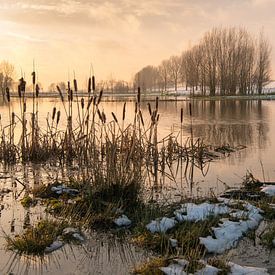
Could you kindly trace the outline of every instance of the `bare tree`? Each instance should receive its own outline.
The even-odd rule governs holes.
[[[263,32],[261,32],[260,35],[257,48],[257,57],[255,73],[255,80],[258,94],[262,93],[263,86],[269,82],[270,80],[270,61],[271,47],[269,43],[265,37],[264,36]]]
[[[181,62],[181,58],[177,56],[171,56],[169,59],[168,65],[168,69],[169,75],[174,84],[174,88],[176,92],[177,91],[178,83],[180,75],[181,67],[182,63]]]
[[[2,61],[0,64],[0,89],[4,100],[5,96],[5,91],[7,87],[10,88],[12,87],[13,80],[14,74],[14,66],[8,62],[6,61]]]

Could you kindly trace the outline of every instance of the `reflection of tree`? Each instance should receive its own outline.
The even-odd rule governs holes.
[[[248,146],[254,144],[261,148],[265,146],[267,141],[267,134],[269,130],[267,123],[265,123],[265,119],[267,116],[267,109],[262,105],[262,101],[238,100],[223,100],[219,101],[196,101],[192,102],[193,106],[193,117],[194,121],[193,126],[193,132],[196,137],[202,137],[207,144],[218,145],[226,144],[235,145],[240,144]],[[185,124],[184,129],[187,135],[190,133],[190,125]],[[183,106],[185,111],[185,117],[188,117],[188,106],[187,104]],[[160,112],[162,112],[161,105],[160,107]]]

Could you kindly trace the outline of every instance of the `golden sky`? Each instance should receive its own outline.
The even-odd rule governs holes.
[[[0,60],[7,60],[15,65],[18,76],[21,68],[29,77],[32,70],[32,64],[34,58],[40,81],[46,86],[53,82],[67,80],[69,71],[75,70],[76,76],[80,81],[79,86],[83,85],[89,74],[90,63],[93,63],[97,79],[105,79],[112,76],[117,79],[130,80],[136,71],[148,64],[157,65],[164,59],[174,54],[179,54],[183,50],[196,43],[204,33],[215,26],[243,26],[256,35],[263,29],[274,48],[275,42],[275,0],[138,0],[116,0],[110,1],[94,0],[0,0]],[[273,49],[272,60],[273,68],[275,63],[275,55]]]

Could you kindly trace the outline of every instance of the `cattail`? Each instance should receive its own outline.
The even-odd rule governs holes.
[[[122,120],[124,121],[125,120],[126,106],[126,102],[124,102],[123,111],[123,115]]]
[[[16,113],[12,112],[12,124],[16,123],[15,122],[15,114]]]
[[[97,105],[99,105],[101,101],[103,93],[103,90],[101,90],[99,96],[98,100]]]
[[[158,113],[157,117],[156,121],[157,120],[158,123],[160,115]]]
[[[111,113],[116,123],[118,123],[118,121],[114,113],[112,111]]]
[[[84,98],[81,98],[81,108],[84,109]]]
[[[70,93],[70,101],[73,101],[73,90],[71,88]]]
[[[91,91],[91,77],[89,77],[88,84],[88,92],[90,95]]]
[[[183,108],[181,108],[181,123],[183,123]]]
[[[18,95],[20,99],[22,95],[21,94],[21,85],[18,85]]]
[[[62,102],[64,102],[64,98],[61,90],[59,86],[57,85],[56,87],[58,91]]]
[[[6,87],[6,93],[7,101],[10,102],[10,94],[9,87]]]
[[[97,110],[98,115],[101,121],[103,121],[102,116],[100,112],[100,110]]]
[[[73,80],[74,84],[74,89],[76,93],[78,91],[77,84],[77,80],[75,79]]]
[[[192,116],[192,106],[190,102],[189,104],[189,112],[191,118]]]
[[[141,121],[141,122],[144,127],[144,122],[141,110],[140,109],[139,114]]]
[[[94,96],[93,103],[93,105],[96,105],[96,102],[97,96]]]
[[[23,107],[23,111],[25,114],[26,110],[26,102],[24,102]]]
[[[85,119],[85,124],[88,124],[89,119],[89,115],[88,113],[86,120]]]
[[[52,116],[52,120],[56,119],[55,118],[56,112],[56,107],[53,108]]]
[[[71,89],[70,85],[70,81],[67,82],[67,87],[68,93],[69,93]]]
[[[93,101],[93,97],[91,97],[88,102],[87,107],[87,111],[89,109],[91,104]]]
[[[92,76],[92,90],[95,91],[95,78],[96,77]]]
[[[156,110],[158,110],[159,97],[156,97]]]
[[[106,116],[103,110],[102,113],[102,119],[103,123],[106,123]]]
[[[36,92],[36,97],[38,97],[40,90],[40,88],[38,84],[37,83],[35,88]]]
[[[138,87],[138,91],[137,98],[138,103],[140,103],[140,99],[141,95],[140,96],[141,92],[140,87]]]
[[[32,75],[32,84],[35,85],[36,81],[36,74],[34,70],[31,75]]]
[[[137,112],[137,108],[138,110],[137,106],[137,102],[135,102],[135,115]]]
[[[152,116],[152,112],[150,103],[146,104],[148,105],[148,109],[150,116]]]
[[[57,126],[60,120],[61,112],[59,110],[57,113],[57,122],[56,120]]]

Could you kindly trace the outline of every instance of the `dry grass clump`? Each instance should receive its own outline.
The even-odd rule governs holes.
[[[272,222],[268,227],[264,234],[261,237],[263,244],[264,244],[271,249],[275,247],[275,222]]]
[[[220,269],[218,273],[218,275],[225,275],[229,274],[231,269],[229,265],[227,260],[223,258],[219,257],[212,257],[208,259],[207,258],[207,263],[212,266],[217,268]]]
[[[160,267],[163,267],[168,266],[169,262],[169,260],[165,258],[161,257],[156,258],[150,259],[150,261],[144,263],[134,269],[132,273],[134,274],[147,275],[162,275],[163,273],[160,269]]]
[[[8,250],[14,251],[19,254],[36,255],[43,255],[46,248],[52,244],[57,238],[57,237],[61,235],[63,231],[63,229],[67,227],[67,225],[65,222],[61,222],[49,220],[44,220],[39,222],[36,226],[27,227],[26,231],[21,234],[14,237],[6,236],[6,240],[7,244],[6,246]]]

